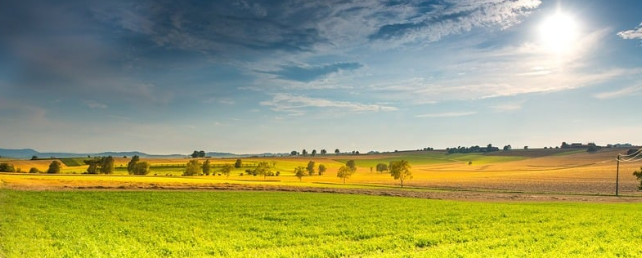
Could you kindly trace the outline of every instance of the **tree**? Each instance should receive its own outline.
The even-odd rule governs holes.
[[[311,151],[311,156],[315,156],[317,152],[316,149],[313,149],[312,153]]]
[[[335,151],[334,151],[336,155],[339,155],[340,154],[340,150],[339,149],[335,149]]]
[[[308,153],[306,149],[303,149],[301,153],[301,155],[306,156],[307,156]]]
[[[306,169],[309,175],[312,176],[315,174],[315,162],[313,161],[309,161],[308,165],[307,163],[307,167]]]
[[[200,170],[201,170],[201,163],[197,160],[191,160],[187,163],[186,167],[185,172],[184,170],[183,176],[193,176],[198,175]]]
[[[376,166],[376,171],[380,173],[384,173],[383,172],[388,170],[388,165],[384,163],[378,163]]]
[[[350,160],[346,162],[346,167],[347,167],[353,172],[357,171],[356,170],[356,164],[354,160]]]
[[[135,166],[139,161],[139,157],[138,155],[134,155],[130,161],[127,166],[128,173],[130,174],[134,174],[134,170]]]
[[[297,156],[298,154],[298,152],[296,151],[291,151],[290,155],[293,156]]]
[[[302,179],[306,174],[305,168],[303,166],[299,166],[294,169],[294,173],[297,178],[299,178],[300,182],[301,182]]]
[[[34,156],[36,155],[32,156],[31,160],[37,160],[38,158],[38,156]]]
[[[268,162],[263,161],[265,162],[259,162],[258,165],[255,170],[254,169],[256,175],[263,175],[264,179],[271,171],[270,167],[268,163]]]
[[[522,147],[525,149],[523,150],[528,150],[529,147],[527,146]]]
[[[512,146],[510,145],[505,145],[503,148],[504,151],[510,151],[512,148]]]
[[[636,176],[637,180],[641,182],[640,183],[638,186],[638,190],[642,190],[642,168],[641,166],[639,171],[637,171],[633,172],[633,175]]]
[[[230,174],[234,167],[230,164],[226,164],[222,166],[221,171],[225,176],[229,177]]]
[[[399,160],[401,161],[391,161],[389,167],[391,176],[395,179],[399,179],[401,187],[403,187],[404,180],[408,180],[412,178],[412,173],[410,170],[411,166],[409,165],[408,161],[404,160]]]
[[[242,161],[241,159],[237,159],[234,165],[234,168],[241,168],[242,166]]]
[[[132,172],[135,175],[146,175],[150,173],[151,169],[151,167],[149,163],[147,162],[136,162],[134,166]]]
[[[190,156],[193,158],[198,158],[199,154],[200,153],[196,150],[194,150],[192,154]]]
[[[324,149],[321,149],[320,153],[322,154],[320,155],[326,155],[327,153],[328,152]]]
[[[319,165],[319,175],[322,176],[325,171],[329,169],[324,166],[326,165],[320,164]]]
[[[600,146],[597,146],[597,145],[593,143],[589,143],[588,145],[587,152],[592,152],[590,153],[597,152],[600,148]]]
[[[0,172],[15,172],[15,168],[12,164],[6,163],[0,163]]]
[[[209,159],[208,159],[203,163],[202,170],[203,174],[206,175],[210,175],[211,167]]]
[[[112,174],[114,170],[114,158],[111,156],[107,156],[109,157],[104,157],[100,159],[100,163],[101,167],[100,168],[100,172],[104,174]]]
[[[55,160],[51,162],[47,171],[47,173],[51,174],[55,174],[60,173],[61,169],[61,163],[59,161]]]
[[[40,172],[37,168],[33,167],[31,167],[29,171],[29,173],[40,173]]]
[[[338,177],[343,179],[343,183],[345,184],[346,179],[350,177],[354,172],[355,171],[346,166],[343,166],[338,169],[337,176]]]
[[[562,142],[561,147],[562,149],[566,149],[570,148],[570,145],[566,142]]]
[[[99,165],[99,161],[96,159],[92,159],[94,160],[85,160],[84,163],[88,165],[89,165],[87,169],[87,173],[90,174],[97,174],[99,170],[98,165]]]

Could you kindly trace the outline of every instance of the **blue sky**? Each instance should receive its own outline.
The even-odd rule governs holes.
[[[642,91],[642,1],[540,1],[536,0],[382,1],[38,1],[3,1],[0,5],[0,148],[33,148],[43,151],[93,152],[138,150],[150,153],[191,153],[192,149],[244,153],[277,152],[306,149],[377,151],[489,144],[540,147],[558,145],[562,142],[641,143],[642,120],[637,113]]]

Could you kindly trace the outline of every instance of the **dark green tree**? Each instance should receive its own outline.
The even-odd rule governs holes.
[[[354,172],[355,172],[357,168],[356,169],[356,164],[354,160],[350,160],[346,162],[346,167],[347,167]]]
[[[241,159],[237,159],[234,165],[234,168],[241,168],[242,166],[242,161]]]
[[[47,171],[47,173],[52,174],[56,174],[61,172],[61,163],[59,161],[55,160],[51,162]]]
[[[29,171],[29,173],[40,173],[40,172],[37,168],[33,167],[31,167]]]
[[[297,178],[299,178],[300,182],[302,181],[302,176],[303,178],[306,174],[305,168],[303,166],[299,166],[294,169],[294,173]]]
[[[636,171],[633,172],[633,175],[636,176],[637,180],[639,181],[638,190],[642,190],[642,167],[640,167],[640,170]]]
[[[317,153],[316,149],[313,149],[312,153],[311,151],[311,156],[315,156]]]
[[[322,154],[320,155],[326,155],[327,153],[328,152],[324,149],[321,149],[320,153]]]
[[[313,161],[309,161],[309,163],[307,165],[306,169],[308,173],[308,175],[313,176],[315,173],[315,162]]]
[[[211,167],[210,162],[208,158],[203,164],[202,169],[202,173],[205,175],[210,175],[210,173]]]
[[[225,176],[229,177],[230,174],[234,167],[230,164],[224,164],[221,169],[221,171]]]
[[[100,168],[100,172],[104,174],[112,174],[114,170],[114,158],[111,156],[107,156],[109,157],[104,157],[100,159],[100,163],[101,167]]]
[[[134,174],[134,170],[135,166],[139,161],[140,159],[138,155],[134,155],[127,165],[127,169],[129,174]]]
[[[337,177],[344,179],[343,180],[343,184],[345,184],[346,179],[350,177],[354,172],[355,171],[346,166],[342,166],[338,169],[337,173]]]
[[[191,160],[186,164],[186,168],[183,174],[183,176],[194,176],[198,175],[200,170],[201,170],[201,163],[197,160]]]
[[[298,155],[298,152],[296,151],[291,151],[290,155],[293,156],[294,156]]]
[[[411,166],[409,165],[408,161],[404,160],[399,160],[401,161],[391,161],[389,167],[390,172],[391,176],[395,179],[399,179],[401,184],[401,187],[403,187],[403,182],[412,178],[412,173],[410,170]]]
[[[320,176],[324,174],[327,170],[326,166],[323,164],[319,164],[318,169],[318,175]]]
[[[149,163],[147,162],[136,162],[134,165],[132,172],[132,174],[137,175],[146,175],[150,173],[151,171],[151,167]]]
[[[0,163],[0,172],[14,172],[16,171],[14,166],[12,164],[6,163]]]
[[[340,154],[340,150],[339,149],[335,149],[335,151],[334,151],[336,155],[339,155]]]
[[[378,163],[376,166],[376,171],[380,173],[384,173],[383,172],[388,170],[388,165],[384,163]]]
[[[307,156],[308,153],[306,149],[303,149],[301,153],[301,155],[306,156]]]
[[[269,173],[270,175],[271,170],[269,165],[268,162],[259,162],[258,165],[254,170],[256,175],[261,175],[265,178]]]

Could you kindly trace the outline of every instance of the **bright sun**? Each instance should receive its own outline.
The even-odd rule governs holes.
[[[557,13],[547,18],[540,26],[540,35],[543,45],[549,50],[556,53],[561,54],[569,52],[573,49],[578,33],[577,25],[574,19],[570,16],[560,12]]]

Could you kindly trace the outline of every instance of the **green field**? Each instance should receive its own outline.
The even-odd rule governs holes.
[[[512,203],[484,203],[336,194],[263,192],[93,191],[61,191],[57,192],[17,191],[3,189],[0,195],[0,257],[317,257],[371,256],[384,257],[642,257],[642,222],[639,218],[642,208],[639,204]]]

